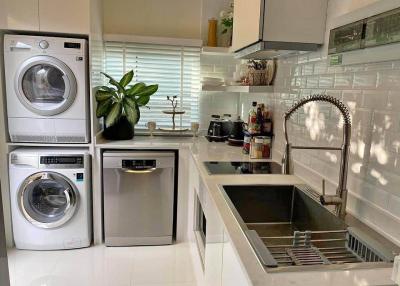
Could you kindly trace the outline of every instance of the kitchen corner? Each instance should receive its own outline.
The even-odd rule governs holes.
[[[235,149],[203,141],[193,144],[191,148],[191,164],[189,184],[189,191],[197,193],[203,201],[208,213],[212,213],[212,217],[221,224],[210,226],[211,240],[213,244],[221,243],[223,249],[230,252],[230,258],[237,259],[237,266],[228,265],[226,271],[233,277],[221,277],[234,285],[337,285],[341,284],[348,285],[381,285],[392,284],[390,277],[392,269],[390,264],[379,267],[351,267],[345,270],[340,269],[340,265],[336,270],[332,269],[323,270],[305,269],[299,271],[293,270],[289,272],[276,272],[263,266],[248,239],[230,205],[229,199],[224,193],[223,186],[242,186],[254,185],[266,186],[305,185],[304,181],[293,175],[278,175],[274,174],[260,175],[211,175],[203,163],[216,158],[222,161],[230,161],[239,160],[248,161],[248,157],[240,154],[240,149]],[[361,228],[368,232],[372,230],[350,215],[346,216],[346,224]],[[400,251],[395,245],[384,239],[393,250]],[[224,155],[217,155],[221,148],[225,149]],[[207,268],[205,274],[205,283],[207,283]],[[217,233],[223,229],[223,236]],[[383,239],[378,235],[377,239]]]
[[[400,286],[400,0],[28,0],[0,0],[0,192],[0,286],[156,286]]]

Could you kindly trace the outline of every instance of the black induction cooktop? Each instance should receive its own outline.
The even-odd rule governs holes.
[[[282,174],[282,169],[281,165],[275,162],[240,162],[238,161],[232,162],[210,161],[206,161],[204,164],[206,168],[211,175],[218,175],[241,174]]]

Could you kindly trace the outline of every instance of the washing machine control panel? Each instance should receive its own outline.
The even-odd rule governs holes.
[[[57,168],[72,168],[83,167],[84,163],[84,156],[82,155],[52,155],[50,156],[41,156],[40,159],[40,164],[43,165],[50,166],[48,165],[53,166]]]

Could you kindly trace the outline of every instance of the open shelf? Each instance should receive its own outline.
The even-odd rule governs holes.
[[[264,93],[273,92],[273,86],[219,86],[203,85],[202,87],[202,91],[224,92],[228,92],[247,93]]]
[[[209,55],[220,55],[233,56],[233,54],[230,47],[215,47],[203,46],[202,49],[202,54]]]

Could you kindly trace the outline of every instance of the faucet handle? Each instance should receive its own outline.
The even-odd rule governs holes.
[[[325,179],[322,179],[322,195],[325,196],[326,194],[325,184],[326,186],[325,182],[326,183]]]

